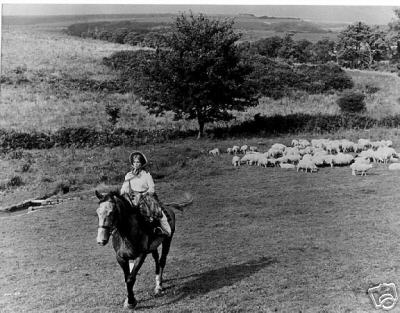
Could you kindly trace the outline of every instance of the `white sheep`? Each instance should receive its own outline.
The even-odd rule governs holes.
[[[275,150],[279,150],[283,152],[287,147],[285,145],[278,143],[276,143],[272,145],[270,149]]]
[[[255,146],[250,146],[249,149],[251,152],[257,152],[258,150],[259,149]]]
[[[354,158],[351,154],[347,154],[339,153],[338,154],[334,156],[332,162],[333,160],[333,165],[343,166],[344,165],[349,165],[354,159]]]
[[[262,158],[262,154],[258,153],[248,153],[244,155],[241,160],[241,163],[246,163],[250,165],[253,165],[258,164],[258,160],[261,156]]]
[[[230,148],[227,148],[226,152],[229,154],[233,154],[233,149],[229,147]]]
[[[352,170],[352,175],[355,176],[356,176],[357,173],[361,173],[361,176],[365,176],[367,175],[367,171],[371,169],[373,166],[372,164],[354,163],[350,165],[350,167]]]
[[[234,154],[238,154],[240,151],[240,147],[235,145],[235,146],[232,147],[232,151]]]
[[[279,166],[284,169],[294,169],[295,167],[295,165],[294,164],[284,163],[280,163]]]
[[[313,164],[312,160],[306,160],[302,159],[302,161],[301,159],[297,165],[297,173],[300,170],[305,170],[307,173],[309,169],[311,173],[314,172],[318,171],[318,169],[314,163]]]
[[[240,157],[238,156],[233,156],[232,161],[233,166],[238,167],[236,166],[240,166]]]
[[[358,143],[362,148],[363,150],[366,149],[370,148],[372,145],[369,139],[360,139],[359,138]]]
[[[215,148],[209,151],[210,156],[211,155],[215,156],[220,155],[220,151],[219,148]]]
[[[390,170],[400,170],[400,163],[392,163],[394,164],[390,164],[388,168]]]
[[[244,155],[248,150],[249,149],[248,145],[242,145],[240,148],[240,153],[241,151]]]

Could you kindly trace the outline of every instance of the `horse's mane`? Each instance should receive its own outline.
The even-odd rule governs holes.
[[[118,210],[121,211],[121,208],[126,214],[127,212],[132,213],[138,213],[138,207],[134,206],[127,200],[125,196],[121,195],[119,191],[115,190],[112,190],[105,195],[103,201],[107,201],[111,200],[112,201],[121,202],[122,207],[118,206]]]

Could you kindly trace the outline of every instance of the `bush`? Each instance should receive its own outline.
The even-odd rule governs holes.
[[[8,184],[7,182],[8,187],[18,187],[22,185],[23,185],[23,181],[21,177],[19,176],[14,176],[9,180]]]
[[[344,93],[343,93],[337,101],[342,113],[361,113],[366,111],[365,96],[363,93],[354,91],[349,91]]]
[[[114,127],[118,121],[118,120],[120,117],[120,113],[121,109],[119,106],[110,104],[106,104],[105,111],[108,116],[108,120],[111,124]]]

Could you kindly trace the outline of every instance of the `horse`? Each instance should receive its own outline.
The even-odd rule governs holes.
[[[99,206],[96,211],[98,216],[98,226],[97,243],[104,247],[108,242],[112,233],[112,244],[116,254],[116,258],[124,273],[125,280],[127,291],[127,297],[124,303],[124,308],[133,309],[138,305],[134,295],[133,288],[136,280],[137,274],[144,262],[147,254],[151,253],[155,262],[156,286],[154,290],[155,295],[159,294],[163,291],[162,282],[162,277],[174,232],[175,230],[175,215],[172,208],[180,210],[184,207],[191,204],[193,200],[189,194],[185,194],[186,199],[180,203],[175,203],[163,204],[163,210],[166,215],[171,228],[171,235],[168,237],[153,233],[151,228],[140,213],[139,207],[117,192],[113,191],[106,194],[101,194],[96,189],[95,193],[99,201]],[[162,243],[162,249],[161,256],[159,258],[158,247]],[[132,269],[130,269],[129,263],[130,259],[134,261]]]

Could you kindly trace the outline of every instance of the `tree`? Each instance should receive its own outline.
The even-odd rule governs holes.
[[[134,93],[140,97],[142,104],[146,106],[150,113],[160,115],[167,111],[174,111],[176,119],[196,119],[199,126],[198,138],[203,136],[205,123],[220,120],[229,120],[233,117],[230,111],[234,110],[243,111],[246,107],[258,104],[254,89],[245,78],[251,71],[251,66],[241,61],[239,52],[234,43],[241,37],[233,31],[233,20],[212,20],[201,14],[195,17],[192,13],[188,16],[183,13],[173,23],[172,32],[163,37],[165,48],[157,48],[152,59],[147,59],[136,69],[140,75],[135,75]]]
[[[330,61],[335,61],[336,59],[335,46],[335,42],[331,40],[328,38],[323,38],[315,43],[313,46],[312,51],[312,61],[316,63],[326,63]]]
[[[277,36],[273,36],[267,38],[261,39],[254,43],[254,45],[257,49],[259,54],[265,56],[272,58],[276,58],[278,55],[278,50],[282,47],[283,41],[282,37]]]
[[[294,58],[297,62],[302,63],[306,63],[310,61],[312,56],[312,49],[313,45],[312,42],[311,42],[306,39],[302,39],[297,41],[294,43]]]
[[[347,66],[351,68],[369,68],[372,62],[372,53],[371,48],[369,43],[372,32],[370,27],[366,24],[361,22],[356,22],[355,24],[349,25],[346,29],[339,33],[338,38],[339,38],[338,45],[338,58],[341,64]]]
[[[395,9],[394,12],[397,18],[397,19],[392,21],[388,24],[389,28],[386,39],[388,40],[391,53],[393,58],[397,60],[400,60],[400,9]]]
[[[283,39],[282,44],[279,50],[278,51],[278,57],[288,60],[293,61],[296,55],[296,50],[295,43],[293,39],[293,34],[291,33],[287,33]]]

